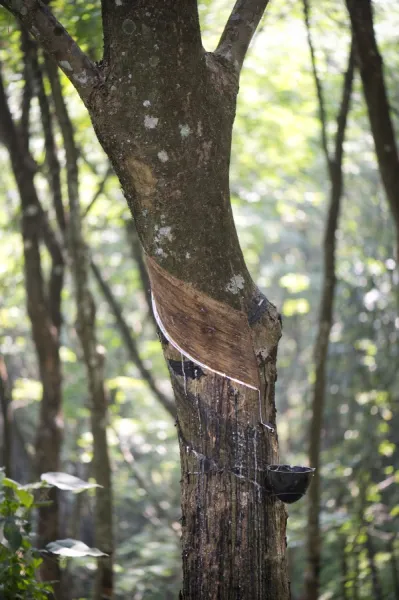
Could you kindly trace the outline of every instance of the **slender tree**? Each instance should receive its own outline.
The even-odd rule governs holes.
[[[372,4],[371,0],[347,0],[346,2],[350,17],[356,48],[357,56],[373,139],[381,178],[394,221],[397,239],[396,260],[399,266],[399,155],[396,137],[391,117],[390,106],[384,78],[383,60],[379,51],[374,29]]]
[[[108,555],[97,560],[97,569],[93,595],[94,600],[113,598],[113,536],[111,467],[107,441],[108,405],[104,379],[104,365],[105,361],[104,350],[97,342],[96,319],[96,309],[94,299],[89,286],[90,264],[88,250],[83,237],[82,224],[80,212],[78,154],[73,127],[63,95],[56,65],[48,59],[46,63],[57,118],[62,134],[66,157],[67,183],[69,206],[69,221],[65,239],[71,258],[77,310],[77,331],[81,344],[88,378],[91,422],[93,441],[93,474],[100,487],[96,487],[95,518],[95,543]]]
[[[60,355],[61,295],[63,284],[64,262],[60,246],[43,210],[34,182],[35,164],[26,141],[29,137],[28,132],[23,128],[29,124],[29,117],[23,113],[20,127],[16,126],[10,111],[2,79],[0,76],[0,118],[4,141],[8,151],[21,202],[21,227],[23,240],[25,284],[28,314],[31,322],[32,334],[38,358],[40,378],[42,385],[42,395],[35,447],[35,466],[36,476],[49,471],[59,471],[61,445],[63,425],[61,410],[62,402],[62,379]],[[58,538],[59,524],[59,508],[57,491],[53,488],[50,492],[50,506],[40,506],[38,525],[39,547],[43,547],[48,543]],[[61,597],[59,564],[56,560],[45,557],[41,567],[41,577],[47,581],[55,581],[54,588],[56,598]],[[45,280],[42,264],[42,247],[43,241],[51,257],[51,270],[49,280]],[[24,101],[28,114],[30,102],[25,98],[28,94],[25,89]],[[26,60],[31,58],[25,54]]]
[[[313,482],[309,491],[308,502],[307,556],[308,563],[305,578],[305,593],[307,600],[316,600],[319,596],[321,558],[320,505],[321,496],[320,453],[323,425],[323,417],[325,402],[326,374],[330,331],[333,323],[334,298],[336,285],[335,262],[336,234],[343,190],[343,147],[351,96],[354,71],[354,55],[352,45],[349,54],[348,65],[344,78],[341,103],[336,122],[336,132],[333,151],[330,152],[327,133],[327,119],[323,87],[318,71],[310,26],[310,10],[308,0],[303,0],[304,14],[313,73],[318,101],[321,130],[322,147],[325,156],[330,184],[330,196],[323,242],[323,251],[324,265],[321,301],[319,311],[318,330],[314,349],[315,371],[315,380],[312,392],[311,415],[309,438],[309,462],[316,470]]]
[[[12,477],[11,451],[12,447],[12,429],[11,406],[11,391],[10,393],[6,364],[3,356],[0,354],[0,404],[2,419],[2,438],[1,451],[2,467],[3,465],[6,477]]]
[[[206,52],[202,47],[196,0],[102,0],[104,55],[100,64],[93,64],[41,0],[0,0],[37,39],[73,83],[90,113],[95,131],[121,183],[145,251],[156,315],[164,336],[164,354],[170,370],[176,400],[182,474],[183,599],[227,598],[288,600],[289,596],[285,551],[286,512],[282,503],[267,491],[264,479],[266,466],[278,462],[274,393],[277,347],[282,330],[277,310],[255,286],[245,265],[234,224],[229,195],[229,169],[231,141],[240,71],[250,42],[265,9],[268,0],[237,0],[215,52]],[[79,301],[81,311],[93,316],[86,296]],[[84,257],[78,254],[78,266],[85,264]],[[78,238],[71,242],[82,248]]]

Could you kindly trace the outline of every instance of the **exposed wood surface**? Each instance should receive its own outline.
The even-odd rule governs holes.
[[[256,389],[261,389],[257,363],[252,344],[252,339],[247,317],[244,313],[231,308],[213,299],[174,277],[157,264],[151,257],[147,257],[147,264],[157,311],[163,326],[165,335],[173,345],[182,351],[187,357],[217,373]]]

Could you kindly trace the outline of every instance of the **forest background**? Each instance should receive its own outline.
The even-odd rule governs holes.
[[[313,45],[313,68],[302,1],[272,2],[251,46],[242,75],[234,132],[231,177],[234,216],[242,248],[253,278],[283,315],[283,333],[278,360],[277,407],[281,462],[307,465],[315,370],[313,357],[323,282],[323,238],[331,188],[322,133],[323,125],[329,151],[333,150],[351,35],[345,4],[324,0],[312,3],[309,23]],[[398,417],[399,299],[395,226],[380,177],[359,73],[355,69],[343,158],[344,191],[337,232],[335,309],[327,363],[324,425],[322,429],[320,526],[322,541],[320,598],[399,599],[397,530],[399,511]],[[79,194],[86,242],[92,258],[90,286],[96,310],[99,352],[104,358],[104,375],[108,416],[107,441],[111,461],[115,547],[116,598],[163,600],[176,597],[181,586],[180,559],[179,455],[174,424],[172,394],[153,319],[141,249],[117,181],[94,134],[86,110],[68,80],[62,76],[62,93],[73,127],[79,173]],[[9,465],[10,477],[24,484],[35,478],[36,433],[40,423],[41,383],[26,305],[20,201],[6,147],[0,144],[0,343],[3,415],[0,462]],[[29,148],[34,162],[36,191],[51,224],[58,221],[50,195],[52,170],[47,126],[39,96],[51,97],[50,79],[42,55],[27,64],[27,42],[10,13],[0,10],[0,61],[12,115],[23,124],[25,100],[30,93]],[[85,367],[75,324],[76,308],[72,278],[67,263],[62,291],[61,350],[63,433],[60,470],[87,480],[93,477],[93,440]],[[387,0],[374,1],[376,35],[384,63],[391,118],[397,131],[399,115],[399,8]],[[101,21],[98,3],[54,1],[53,9],[89,56],[99,60],[101,53]],[[303,594],[308,522],[305,499],[289,507],[288,548],[293,599]],[[81,495],[64,493],[60,498],[61,538],[77,538],[93,546],[93,491]],[[208,48],[215,47],[231,7],[228,1],[214,0],[199,4],[203,37]],[[67,567],[70,598],[89,597],[96,561],[69,560]],[[48,100],[63,195],[67,187],[68,152],[54,99]],[[54,268],[54,255],[41,248],[44,279],[50,281]],[[315,84],[315,64],[324,99],[324,117],[320,119],[320,95]]]

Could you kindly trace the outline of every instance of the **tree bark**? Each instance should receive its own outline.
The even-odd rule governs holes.
[[[161,269],[166,278],[179,282],[181,293],[173,316],[179,318],[187,305],[195,319],[195,306],[189,306],[184,292],[188,284],[206,302],[209,297],[222,304],[228,321],[230,312],[248,313],[261,299],[248,274],[238,243],[229,203],[228,170],[237,81],[233,73],[213,56],[204,54],[192,25],[192,12],[180,6],[181,36],[171,44],[168,31],[172,32],[177,16],[169,11],[159,16],[165,31],[146,32],[152,22],[138,9],[131,15],[125,14],[106,25],[113,31],[129,30],[131,39],[113,34],[115,56],[123,56],[124,47],[137,55],[134,76],[137,92],[133,99],[130,67],[125,61],[109,57],[105,67],[110,87],[118,88],[118,94],[96,95],[91,115],[97,132],[120,179],[146,252]],[[276,435],[259,425],[259,393],[212,372],[212,359],[207,362],[209,368],[202,377],[171,344],[164,343],[164,355],[169,364],[177,405],[182,472],[183,582],[182,599],[207,598],[289,598],[285,559],[285,510],[278,500],[267,495],[261,481],[267,464],[278,462]],[[265,311],[256,326],[265,404],[262,413],[274,424],[274,396],[275,362],[280,326],[275,308],[264,300]],[[208,342],[201,350],[203,355],[212,352],[212,328],[208,327]],[[153,273],[152,284],[156,304],[162,304],[160,290],[156,290],[156,277]],[[225,339],[225,344],[236,344],[237,340]],[[182,370],[172,368],[183,361]],[[130,98],[130,108],[122,98]],[[135,35],[135,22],[141,30]],[[104,117],[111,112],[113,121]],[[236,374],[234,363],[230,375]]]
[[[330,153],[328,145],[326,115],[322,82],[319,78],[310,28],[309,0],[303,0],[305,21],[306,25],[313,72],[318,100],[321,129],[322,147],[325,155],[331,188],[323,244],[323,252],[324,266],[321,301],[319,310],[318,329],[314,350],[315,372],[315,380],[312,392],[311,411],[311,418],[309,432],[309,464],[316,469],[308,495],[307,568],[305,575],[305,596],[307,600],[316,600],[319,596],[321,561],[320,505],[321,491],[320,457],[325,399],[326,377],[329,337],[333,322],[334,297],[336,284],[335,265],[336,233],[343,190],[343,175],[342,171],[343,153],[343,146],[352,90],[354,70],[354,61],[353,48],[350,49],[347,70],[345,74],[340,108],[337,118],[337,130],[334,146],[334,152]]]
[[[183,584],[181,599],[289,600],[289,592],[285,551],[286,512],[283,504],[266,488],[265,473],[268,465],[278,463],[278,441],[275,425],[276,415],[274,393],[278,341],[281,335],[281,322],[277,309],[258,291],[247,270],[235,230],[229,195],[229,165],[240,68],[250,41],[268,1],[262,0],[237,1],[215,54],[202,50],[196,0],[117,2],[102,0],[105,55],[100,67],[91,66],[65,31],[65,39],[53,42],[50,25],[39,20],[39,4],[34,0],[26,0],[27,15],[6,0],[6,4],[36,34],[77,88],[90,113],[95,131],[121,182],[147,258],[155,309],[165,337],[163,347],[176,398],[182,474]],[[78,304],[93,317],[92,309],[82,295]],[[86,264],[83,256],[78,256],[79,265]],[[73,51],[74,62],[67,60]]]
[[[379,51],[374,30],[372,6],[371,0],[347,0],[347,5],[351,21],[359,66],[372,134],[374,141],[376,154],[382,181],[395,225],[397,238],[396,261],[399,266],[399,156],[395,132],[391,118],[389,101],[384,79],[383,61]]]

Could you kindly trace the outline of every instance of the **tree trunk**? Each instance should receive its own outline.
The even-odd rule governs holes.
[[[91,427],[93,438],[93,474],[100,487],[96,487],[95,520],[95,544],[108,555],[98,559],[96,576],[93,595],[94,600],[113,599],[113,530],[112,507],[112,478],[107,439],[108,407],[104,378],[104,349],[97,344],[96,331],[96,308],[89,286],[90,263],[88,250],[83,238],[80,212],[78,170],[78,152],[75,144],[73,128],[63,96],[56,66],[48,60],[47,69],[53,96],[56,114],[63,138],[66,156],[68,197],[70,213],[69,217],[67,245],[72,261],[72,273],[74,281],[77,312],[77,331],[83,351],[83,355],[88,377],[90,404]]]
[[[383,61],[379,51],[374,31],[372,5],[371,0],[347,0],[347,5],[351,21],[365,98],[380,172],[382,181],[395,224],[397,238],[396,261],[399,266],[399,156],[395,133],[390,114],[390,107],[384,80]]]
[[[334,298],[336,285],[335,264],[336,234],[343,190],[343,176],[342,169],[344,140],[352,90],[354,70],[354,59],[352,46],[349,53],[348,65],[344,79],[341,103],[337,118],[337,131],[334,143],[334,152],[330,153],[328,145],[326,115],[323,88],[317,69],[315,54],[311,35],[308,0],[304,0],[304,13],[316,90],[319,104],[322,146],[325,155],[331,188],[323,244],[323,256],[324,266],[322,286],[322,295],[320,304],[317,335],[314,350],[315,372],[315,380],[312,392],[311,409],[311,420],[309,430],[309,464],[316,469],[313,481],[309,491],[308,504],[307,553],[308,562],[305,577],[305,596],[307,600],[315,600],[319,597],[321,557],[320,508],[321,490],[320,460],[325,398],[326,378],[329,338],[333,322]]]
[[[41,206],[34,182],[34,162],[28,150],[23,142],[23,138],[12,120],[2,82],[0,82],[0,113],[2,120],[2,127],[21,201],[22,215],[21,224],[23,241],[25,282],[28,314],[31,322],[33,339],[37,352],[42,392],[35,448],[35,464],[36,476],[49,471],[59,471],[60,454],[63,424],[61,412],[62,400],[62,386],[61,363],[59,353],[60,314],[61,294],[63,279],[63,259],[61,251],[51,230]],[[39,507],[38,530],[38,547],[42,548],[50,542],[58,538],[58,495],[55,488],[49,491],[50,506]],[[39,570],[43,581],[55,581],[54,587],[55,597],[60,598],[60,571],[58,563],[54,558],[45,558]],[[42,270],[40,245],[44,240],[52,260],[50,279],[46,287]]]
[[[5,476],[11,478],[12,476],[11,452],[12,446],[12,433],[11,402],[11,396],[8,381],[7,369],[4,358],[0,354],[0,400],[2,419],[2,426],[3,432],[1,450],[1,463],[5,470]]]
[[[201,50],[196,17],[191,6],[178,3],[179,19],[169,5],[164,9],[158,8],[158,32],[143,8],[105,13],[106,38],[112,39],[104,70],[109,85],[92,98],[91,112],[95,129],[120,179],[147,256],[154,299],[168,333],[175,323],[175,343],[164,342],[164,353],[170,369],[177,405],[182,474],[183,582],[182,599],[204,598],[283,599],[289,598],[285,556],[285,511],[281,502],[267,494],[263,482],[266,465],[278,462],[277,436],[259,423],[259,391],[230,380],[236,379],[257,387],[258,378],[262,380],[262,416],[275,425],[274,388],[277,345],[281,329],[276,309],[262,297],[251,280],[240,249],[230,208],[228,175],[231,139],[238,77],[222,60]],[[134,71],[122,55],[136,55]],[[255,349],[250,357],[246,343],[253,336]],[[262,302],[259,320],[254,309]],[[183,357],[189,354],[201,368]],[[246,315],[252,315],[252,332]],[[229,379],[215,372],[226,373]]]
[[[19,8],[8,0],[2,0],[39,38],[77,88],[90,113],[96,133],[119,178],[136,224],[147,259],[154,305],[165,338],[163,346],[176,398],[182,473],[183,585],[181,599],[289,600],[285,546],[286,511],[283,504],[267,490],[265,476],[267,465],[278,463],[278,441],[275,426],[275,387],[277,346],[282,331],[278,310],[258,291],[247,270],[235,230],[229,195],[229,164],[240,69],[250,41],[268,0],[237,0],[215,53],[208,53],[202,48],[196,0],[118,2],[103,0],[104,58],[100,65],[93,65],[50,13],[34,0]],[[80,298],[81,311],[91,308]]]

